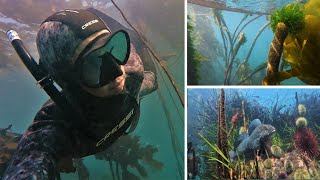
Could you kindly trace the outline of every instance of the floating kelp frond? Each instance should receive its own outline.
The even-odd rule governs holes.
[[[294,34],[289,34],[284,42],[283,53],[284,60],[285,59],[297,73],[296,75],[299,79],[308,84],[316,85],[320,85],[320,71],[319,69],[320,63],[319,59],[320,55],[319,46],[320,48],[320,2],[317,0],[310,0],[304,7],[303,11],[305,15],[304,20],[304,26],[303,30],[298,33]]]

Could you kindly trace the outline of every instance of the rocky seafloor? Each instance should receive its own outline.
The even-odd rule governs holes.
[[[283,153],[281,157],[278,158],[274,156],[270,158],[265,159],[261,159],[257,158],[257,160],[244,161],[232,162],[231,167],[233,170],[231,177],[237,179],[320,179],[318,162],[309,158],[309,157],[295,150],[288,153]],[[258,166],[256,166],[256,162],[258,162]]]

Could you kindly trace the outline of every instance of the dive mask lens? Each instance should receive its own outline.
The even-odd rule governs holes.
[[[81,80],[86,86],[91,87],[100,87],[105,85],[113,80],[118,77],[122,75],[122,71],[120,65],[126,64],[130,54],[130,43],[128,34],[122,30],[116,32],[113,36],[106,41],[105,45],[93,51],[81,59]]]
[[[103,46],[104,51],[109,53],[117,60],[119,64],[123,65],[126,64],[127,61],[129,57],[130,51],[130,44],[129,37],[126,31],[121,30],[117,32],[107,41],[107,42],[105,46]]]

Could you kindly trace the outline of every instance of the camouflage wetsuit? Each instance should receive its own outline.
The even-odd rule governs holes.
[[[73,123],[76,121],[70,121],[64,113],[59,109],[55,103],[49,100],[36,115],[31,125],[23,135],[21,140],[6,172],[2,179],[53,179],[60,174],[58,172],[69,171],[66,166],[72,164],[72,158],[78,158],[94,154],[104,150],[124,133],[133,121],[139,118],[139,97],[142,94],[147,94],[155,90],[157,87],[154,74],[145,71],[141,60],[134,48],[131,48],[131,54],[125,68],[127,75],[125,85],[128,93],[118,95],[108,98],[97,98],[80,89],[78,96],[79,108],[85,123]]]

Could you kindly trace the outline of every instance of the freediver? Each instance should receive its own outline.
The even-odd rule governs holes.
[[[76,111],[68,112],[51,100],[47,101],[36,115],[32,123],[22,137],[4,175],[2,179],[51,179],[60,178],[59,173],[65,170],[64,164],[70,164],[73,158],[80,158],[98,153],[104,150],[116,141],[120,136],[125,135],[138,120],[140,113],[139,103],[142,96],[149,94],[157,89],[156,77],[155,72],[145,71],[143,63],[152,59],[141,59],[125,30],[120,30],[112,33],[107,22],[103,21],[98,14],[88,10],[72,10],[68,9],[57,12],[46,19],[41,25],[37,35],[37,46],[40,57],[39,64],[62,89],[62,94]],[[80,116],[71,116],[71,112]],[[69,117],[79,117],[78,119]]]

